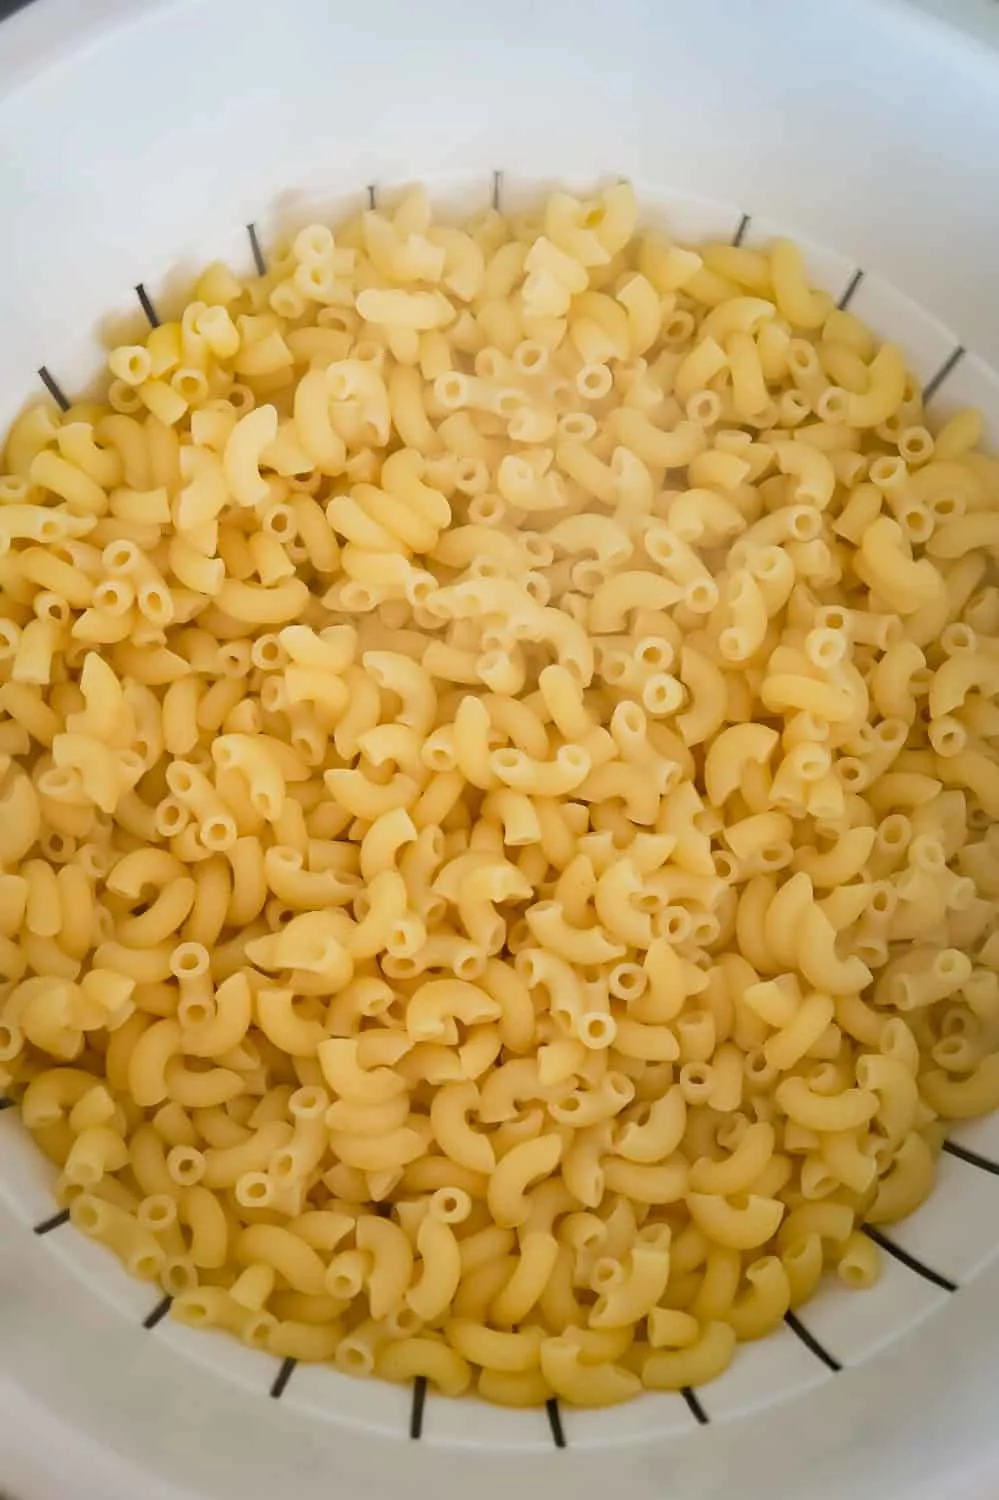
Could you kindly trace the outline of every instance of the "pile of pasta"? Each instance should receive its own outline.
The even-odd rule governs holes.
[[[249,280],[209,266],[180,316],[111,354],[107,401],[26,409],[8,434],[0,487],[0,1081],[57,1173],[72,1223],[172,1296],[172,1316],[289,1358],[524,1406],[556,1396],[586,1406],[703,1384],[812,1294],[827,1268],[853,1288],[876,1280],[878,1248],[860,1227],[898,1220],[929,1194],[945,1125],[999,1105],[999,761],[999,594],[988,569],[999,545],[999,461],[978,452],[979,418],[962,412],[933,435],[901,354],[809,285],[796,247],[681,246],[637,226],[632,189],[619,184],[586,201],[558,192],[535,214],[436,224],[422,190],[331,230],[306,226]]]

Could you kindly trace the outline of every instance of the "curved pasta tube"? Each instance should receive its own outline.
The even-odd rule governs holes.
[[[430,1322],[439,1317],[451,1305],[461,1278],[461,1258],[457,1239],[449,1226],[429,1215],[422,1220],[417,1235],[417,1247],[423,1262],[419,1278],[406,1294],[406,1304],[425,1322]]]
[[[944,1119],[969,1119],[988,1113],[995,1108],[999,1098],[999,1053],[990,1053],[980,1061],[972,1072],[963,1078],[955,1078],[940,1070],[931,1070],[920,1077],[919,1086],[923,1099]]]
[[[441,979],[424,982],[413,994],[407,1007],[406,1022],[407,1032],[412,1043],[441,1040],[452,1043],[457,1040],[456,1019],[469,1026],[497,1020],[500,1013],[500,1005],[478,986],[459,979]]]
[[[860,1088],[848,1088],[837,1094],[831,1095],[814,1093],[804,1078],[797,1076],[784,1079],[775,1089],[775,1100],[791,1120],[807,1129],[819,1132],[857,1129],[868,1123],[877,1113],[879,1106],[878,1096],[871,1090]]]
[[[519,748],[495,749],[489,756],[489,765],[498,779],[506,785],[534,796],[547,797],[567,796],[583,784],[590,772],[592,759],[585,747],[577,745],[562,745],[550,761],[535,761]]]
[[[843,960],[835,953],[836,932],[826,913],[818,905],[812,905],[802,915],[798,936],[797,965],[804,976],[815,989],[844,994],[860,993],[871,981],[873,976],[866,964],[854,954]]]
[[[626,1015],[614,1018],[614,1035],[611,1043],[624,1057],[639,1059],[648,1062],[676,1062],[680,1056],[680,1047],[675,1033],[669,1026],[662,1024],[645,1024]]]
[[[347,935],[345,918],[336,919],[331,912],[316,911],[298,914],[278,932],[248,942],[245,947],[246,957],[260,968],[277,969],[293,968],[303,973],[321,975],[329,987],[335,989],[348,983],[354,973],[354,955],[348,951],[344,941]]]
[[[479,1106],[479,1091],[475,1083],[470,1080],[439,1087],[431,1102],[430,1117],[438,1143],[448,1158],[473,1171],[490,1174],[495,1170],[496,1160],[494,1148],[488,1137],[472,1129],[466,1116]]]
[[[665,610],[678,603],[683,597],[683,589],[671,579],[649,571],[629,570],[616,573],[601,584],[591,601],[588,622],[590,630],[597,635],[613,634],[625,629],[628,614],[635,610]]]
[[[256,407],[238,420],[227,439],[223,453],[223,470],[230,494],[239,506],[253,507],[263,503],[269,498],[270,491],[267,482],[260,476],[259,465],[263,450],[276,439],[278,427],[278,415],[275,407],[265,404]]]
[[[430,675],[419,663],[400,653],[389,651],[364,651],[361,663],[382,690],[396,693],[401,701],[398,720],[422,735],[427,735],[432,727],[436,713],[437,697]]]
[[[556,1395],[580,1407],[602,1407],[614,1405],[631,1399],[641,1391],[642,1383],[637,1376],[622,1366],[610,1363],[595,1365],[585,1364],[580,1347],[566,1336],[544,1339],[541,1346],[540,1357],[542,1373]]]
[[[724,592],[724,605],[731,622],[721,632],[718,638],[718,648],[726,661],[737,663],[750,661],[760,649],[768,630],[769,618],[764,593],[748,568],[736,569],[727,581]]]
[[[171,1059],[180,1053],[182,1040],[180,1026],[174,1019],[163,1019],[150,1026],[136,1041],[128,1061],[128,1088],[135,1102],[145,1109],[160,1104],[170,1095],[166,1078],[166,1068]]]
[[[793,491],[793,498],[796,503],[809,504],[822,511],[830,504],[836,484],[836,474],[832,462],[826,453],[806,441],[798,439],[774,444],[774,452],[781,472],[791,476],[798,481]]]
[[[863,825],[845,829],[839,836],[835,845],[824,854],[814,849],[804,849],[796,852],[793,864],[798,871],[807,875],[814,886],[821,888],[837,888],[846,884],[860,874],[870,858],[878,831],[874,827]]]
[[[734,1204],[714,1195],[688,1192],[685,1200],[694,1221],[714,1243],[737,1250],[753,1249],[765,1243],[776,1234],[785,1212],[785,1205],[778,1200],[749,1193],[742,1204]]]
[[[791,1285],[787,1270],[779,1257],[772,1255],[757,1259],[746,1268],[745,1277],[749,1285],[744,1294],[733,1302],[725,1315],[725,1321],[731,1325],[739,1341],[746,1341],[762,1337],[774,1330],[782,1321],[791,1304]]]
[[[462,1395],[471,1384],[472,1374],[469,1364],[457,1351],[439,1339],[423,1336],[388,1343],[382,1346],[376,1357],[375,1372],[379,1378],[399,1383],[409,1384],[418,1377],[428,1380],[446,1396],[456,1397]]]
[[[673,1084],[660,1098],[652,1102],[647,1121],[643,1124],[630,1121],[621,1126],[614,1140],[614,1153],[629,1161],[647,1165],[665,1161],[679,1147],[686,1129],[687,1117],[687,1105],[680,1087]]]
[[[669,1252],[637,1244],[630,1253],[624,1279],[599,1297],[590,1314],[589,1323],[591,1328],[598,1329],[632,1326],[648,1315],[665,1293],[670,1274]]]
[[[767,1166],[774,1153],[776,1137],[773,1125],[759,1120],[748,1126],[735,1148],[725,1160],[717,1161],[703,1157],[693,1163],[690,1173],[690,1185],[695,1191],[709,1195],[728,1196],[749,1190]]]
[[[681,1350],[656,1350],[649,1354],[642,1365],[641,1381],[645,1388],[653,1390],[675,1390],[698,1387],[718,1377],[730,1363],[735,1350],[736,1332],[728,1322],[715,1321],[706,1324],[697,1342]]]
[[[529,1217],[520,1233],[519,1255],[512,1273],[489,1305],[489,1320],[500,1325],[521,1325],[539,1300],[550,1282],[559,1256],[559,1244],[551,1233],[532,1229]]]
[[[768,725],[748,723],[733,725],[721,731],[712,741],[705,756],[704,770],[705,786],[710,803],[718,809],[740,787],[744,770],[747,764],[754,763],[765,765],[779,742],[778,732]]]
[[[236,620],[262,625],[282,625],[301,616],[309,600],[309,588],[301,578],[289,578],[272,586],[242,581],[230,576],[224,580],[215,598],[215,603],[219,609]]]
[[[202,1072],[197,1072],[185,1068],[180,1056],[174,1056],[168,1061],[164,1071],[164,1077],[169,1097],[186,1109],[209,1108],[227,1103],[245,1092],[245,1081],[242,1075],[228,1068],[219,1067]]]
[[[814,992],[805,997],[790,1019],[764,1043],[764,1058],[769,1065],[779,1071],[789,1071],[815,1045],[835,1018],[835,1003],[830,995]]]
[[[534,1181],[553,1172],[562,1156],[563,1142],[559,1136],[549,1135],[538,1139],[525,1141],[513,1147],[502,1157],[490,1178],[487,1190],[487,1202],[494,1221],[502,1227],[515,1228],[527,1221],[530,1213],[530,1202],[526,1195],[527,1188]]]
[[[924,1202],[932,1190],[936,1174],[935,1158],[927,1142],[916,1132],[911,1132],[903,1141],[897,1151],[891,1168],[880,1180],[874,1201],[866,1211],[865,1218],[872,1224],[892,1223],[906,1217]]]
[[[259,987],[254,1000],[257,1023],[263,1032],[276,1047],[292,1056],[316,1057],[320,1044],[326,1039],[325,1027],[319,1022],[296,1014],[294,1003],[295,998],[293,990]]]
[[[345,944],[352,958],[356,960],[371,958],[387,947],[400,920],[407,914],[408,896],[404,880],[397,870],[389,869],[381,872],[372,879],[367,890],[369,908],[366,916],[346,935]]]
[[[866,528],[861,539],[860,554],[872,584],[889,605],[903,615],[912,614],[935,599],[944,587],[940,575],[929,559],[914,561],[905,549],[903,533],[899,523],[886,516],[880,516]]]
[[[553,901],[536,903],[527,910],[526,919],[532,933],[538,942],[553,955],[573,964],[587,965],[611,962],[624,956],[626,949],[625,945],[611,941],[601,927],[583,929],[571,927],[566,921],[561,903]]]
[[[868,390],[862,393],[848,393],[846,405],[846,420],[851,427],[874,427],[883,422],[896,411],[904,399],[906,375],[904,361],[899,348],[886,343],[878,351],[868,368]]]
[[[625,528],[611,517],[590,514],[576,516],[557,523],[546,534],[555,548],[573,555],[592,551],[600,561],[609,567],[616,567],[628,560],[633,551],[633,544]],[[567,443],[559,447],[556,457],[560,467],[565,467],[564,460],[573,458],[583,446],[579,444]],[[615,495],[611,489],[606,503],[614,503]]]
[[[953,712],[963,706],[967,694],[974,689],[983,690],[988,697],[995,697],[999,690],[999,663],[977,653],[968,652],[950,657],[937,668],[930,686],[928,701],[931,717],[935,719]]]
[[[419,790],[418,782],[398,772],[387,784],[377,784],[369,780],[360,769],[336,769],[324,771],[323,778],[332,798],[351,816],[371,821],[396,807],[410,808],[415,801]],[[337,733],[343,728],[340,724]]]
[[[470,1320],[454,1318],[445,1323],[444,1333],[449,1343],[472,1364],[491,1370],[514,1374],[540,1369],[540,1348],[545,1336],[543,1330],[537,1327],[513,1332],[504,1332]]]
[[[406,1079],[389,1067],[378,1066],[368,1069],[361,1066],[358,1055],[359,1045],[357,1038],[329,1038],[318,1045],[317,1056],[325,1080],[338,1097],[366,1104],[377,1104],[386,1102],[405,1092],[407,1088]]]
[[[858,1059],[856,1068],[858,1085],[879,1095],[879,1108],[875,1117],[890,1143],[895,1146],[915,1127],[919,1110],[920,1092],[922,1081],[918,1084],[913,1073],[899,1058],[885,1055],[864,1055]]]
[[[632,860],[623,858],[610,865],[597,881],[593,897],[597,915],[604,928],[612,937],[626,944],[645,950],[649,948],[653,940],[651,913],[640,910],[630,899],[644,892],[643,882]]]
[[[330,1150],[346,1165],[368,1173],[397,1172],[426,1153],[426,1140],[423,1134],[414,1129],[403,1126],[376,1136],[365,1136],[350,1132],[330,1130],[328,1139]]]
[[[409,1239],[402,1228],[390,1220],[366,1214],[356,1221],[356,1241],[358,1249],[371,1253],[371,1267],[367,1277],[367,1287],[371,1316],[379,1319],[385,1317],[402,1303],[411,1284],[413,1271],[413,1254]]]
[[[295,434],[299,443],[320,472],[330,475],[342,473],[346,465],[346,447],[342,437],[336,430],[331,420],[330,405],[331,396],[329,375],[326,370],[316,369],[305,372],[296,387],[294,401],[294,418]]]
[[[260,1264],[270,1266],[282,1276],[295,1291],[318,1296],[325,1290],[325,1266],[319,1255],[300,1238],[282,1226],[269,1224],[253,1224],[242,1230],[236,1238],[233,1247],[234,1257],[243,1265]]]
[[[677,724],[685,744],[691,746],[702,743],[713,736],[721,726],[727,707],[728,695],[724,676],[719,667],[706,656],[689,645],[684,645],[681,655],[679,675],[690,696],[690,706],[677,717]]]
[[[655,1205],[677,1202],[684,1198],[688,1190],[688,1167],[683,1157],[679,1155],[672,1159],[651,1164],[641,1163],[612,1156],[606,1157],[603,1162],[604,1185],[610,1191],[619,1193],[638,1203]]]

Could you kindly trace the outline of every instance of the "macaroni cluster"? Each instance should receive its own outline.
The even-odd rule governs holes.
[[[900,353],[808,285],[795,246],[685,248],[637,227],[632,190],[620,184],[587,201],[556,193],[538,215],[435,225],[423,191],[331,230],[306,227],[249,281],[210,266],[180,318],[113,352],[107,403],[27,409],[8,434],[0,488],[0,1080],[50,1160],[73,1223],[173,1296],[174,1318],[223,1328],[274,1354],[523,1406],[557,1396],[584,1406],[703,1383],[810,1296],[827,1267],[858,1288],[878,1277],[877,1249],[859,1225],[891,1223],[927,1197],[945,1122],[999,1105],[999,762],[999,592],[986,572],[999,544],[999,462],[976,451],[978,417],[966,411],[932,435]]]

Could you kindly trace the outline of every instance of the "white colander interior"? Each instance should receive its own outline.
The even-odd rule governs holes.
[[[15,204],[20,233],[0,248],[0,421],[44,383],[57,401],[85,394],[99,370],[102,350],[173,310],[193,268],[219,256],[242,272],[279,232],[316,218],[332,221],[419,178],[445,210],[525,206],[554,184],[584,187],[613,172],[632,174],[646,219],[665,223],[677,239],[726,238],[753,245],[787,233],[803,245],[812,278],[905,351],[938,416],[970,403],[984,410],[988,444],[999,451],[999,305],[982,296],[991,249],[999,242],[999,195],[981,162],[999,161],[999,69],[882,0],[835,0],[805,27],[792,0],[743,7],[724,0],[613,7],[512,2],[471,21],[457,0],[422,6],[420,30],[405,4],[373,0],[351,26],[323,0],[289,0],[276,12],[219,0],[143,4],[111,0],[44,0],[52,27],[25,16],[0,72],[0,201]],[[372,1498],[410,1480],[409,1454],[440,1480],[498,1494],[515,1472],[550,1495],[589,1494],[624,1461],[632,1495],[660,1493],[664,1464],[685,1495],[713,1494],[734,1465],[744,1496],[784,1494],[806,1473],[813,1494],[836,1493],[851,1464],[854,1494],[904,1470],[912,1486],[947,1454],[929,1402],[947,1405],[947,1434],[981,1443],[980,1377],[999,1362],[968,1328],[999,1272],[999,1118],[961,1127],[943,1153],[934,1197],[908,1220],[877,1236],[885,1251],[883,1280],[863,1294],[830,1283],[775,1336],[740,1348],[730,1370],[704,1390],[645,1397],[609,1412],[505,1410],[286,1362],[174,1322],[155,1288],[130,1280],[110,1254],[77,1234],[56,1210],[51,1173],[9,1108],[0,1107],[0,1376],[139,1461],[211,1496],[231,1493],[225,1467],[248,1500],[273,1493],[291,1446],[324,1462],[349,1451],[356,1476],[371,1470]],[[933,1362],[957,1357],[967,1334],[969,1359],[950,1384],[969,1387],[966,1402],[945,1403]],[[132,1371],[148,1395],[148,1426],[126,1434],[116,1409],[133,1409]],[[149,60],[181,82],[176,100],[149,99]],[[881,1372],[885,1426],[895,1447],[876,1451]],[[304,1466],[295,1494],[329,1492]],[[868,1442],[860,1461],[843,1456],[851,1430]],[[941,76],[950,77],[944,109],[928,109]],[[937,1447],[922,1463],[922,1411]],[[226,1434],[224,1455],[212,1448],[213,1422]],[[93,1389],[84,1389],[89,1342],[93,1348]],[[69,45],[99,37],[87,57]],[[710,67],[718,98],[702,87]]]
[[[51,1172],[9,1110],[0,1115],[0,1192],[37,1238],[39,1253],[48,1253],[133,1324],[137,1337],[151,1336],[253,1395],[268,1395],[318,1420],[435,1445],[526,1452],[566,1445],[581,1450],[682,1436],[698,1426],[730,1422],[830,1381],[843,1370],[867,1360],[946,1306],[951,1296],[999,1254],[999,1117],[957,1130],[941,1160],[937,1186],[928,1204],[888,1232],[868,1231],[884,1251],[884,1275],[873,1289],[857,1294],[828,1279],[815,1298],[771,1337],[739,1348],[731,1368],[707,1388],[675,1395],[648,1394],[622,1408],[583,1413],[550,1401],[545,1411],[512,1412],[472,1400],[448,1401],[418,1380],[410,1391],[346,1377],[331,1368],[301,1365],[242,1347],[232,1338],[179,1325],[169,1317],[169,1299],[127,1276],[108,1252],[76,1233],[53,1203]],[[777,223],[743,209],[636,184],[644,215],[684,241],[718,237],[753,246],[787,233],[802,243],[812,278],[884,336],[902,345],[937,417],[968,403],[983,408],[993,444],[999,440],[999,377],[943,325],[880,277],[833,250],[803,241],[794,224]],[[287,194],[231,234],[226,257],[235,268],[249,270],[273,240],[314,219],[333,223],[371,202],[390,205],[396,189],[375,183],[345,194]],[[470,213],[490,202],[514,212],[536,203],[553,184],[496,170],[427,180],[436,209],[442,213]],[[191,267],[179,266],[136,283],[133,310],[116,315],[113,331],[173,315]],[[100,372],[71,351],[39,360],[40,380],[61,403],[81,396]]]

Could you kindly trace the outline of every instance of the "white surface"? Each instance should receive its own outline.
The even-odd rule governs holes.
[[[536,191],[536,180],[572,182],[624,171],[679,235],[729,235],[748,212],[751,237],[781,229],[808,243],[815,268],[840,292],[860,266],[868,314],[906,342],[926,378],[959,341],[973,351],[962,379],[992,388],[999,357],[999,301],[986,295],[999,236],[999,68],[991,53],[887,0],[832,0],[818,8],[795,0],[511,1],[489,8],[455,0],[366,0],[362,8],[342,0],[43,0],[0,31],[0,200],[15,231],[0,238],[0,421],[27,391],[41,362],[75,395],[92,377],[109,322],[135,319],[130,288],[140,280],[166,305],[182,279],[168,268],[248,253],[242,226],[290,223],[313,207],[423,177],[464,203],[488,195],[498,167],[506,204]],[[409,1393],[299,1368],[279,1403],[267,1395],[277,1362],[167,1324],[143,1334],[134,1286],[118,1291],[90,1255],[83,1280],[66,1275],[69,1241],[39,1240],[28,1227],[46,1194],[0,1123],[0,1184],[13,1185],[15,1213],[0,1205],[0,1474],[21,1500],[194,1500],[354,1497],[382,1500],[408,1489],[507,1500],[512,1487],[579,1500],[625,1486],[630,1500],[675,1493],[687,1500],[717,1500],[737,1483],[740,1500],[994,1496],[999,1455],[992,1396],[999,1368],[995,1313],[999,1269],[985,1261],[999,1233],[999,1182],[948,1162],[943,1211],[898,1231],[976,1279],[943,1307],[909,1287],[871,1310],[870,1360],[833,1377],[789,1331],[749,1349],[701,1399],[713,1422],[701,1430],[675,1398],[648,1398],[619,1414],[565,1413],[567,1452],[548,1447],[542,1417],[475,1410],[463,1435],[456,1405],[428,1395],[422,1444],[407,1441]],[[824,1343],[865,1355],[850,1318],[823,1305]]]
[[[6,23],[0,50],[0,138],[17,144],[0,152],[0,199],[16,217],[18,234],[5,237],[0,302],[5,334],[0,356],[0,391],[9,405],[44,361],[72,392],[84,387],[98,352],[99,321],[127,305],[135,282],[156,286],[168,268],[230,244],[247,221],[264,217],[280,194],[333,196],[443,173],[489,180],[499,166],[511,188],[526,178],[571,180],[626,170],[641,188],[712,199],[737,217],[744,211],[782,226],[888,282],[937,317],[949,334],[994,362],[999,356],[999,301],[978,297],[977,246],[999,239],[999,137],[993,56],[935,21],[886,0],[837,0],[805,8],[789,0],[701,0],[695,5],[517,0],[491,7],[441,0],[412,9],[396,0],[371,0],[361,8],[310,0],[242,5],[235,0],[44,0]],[[38,71],[48,50],[70,54],[74,27],[92,39],[115,16],[128,22],[81,65]]]

